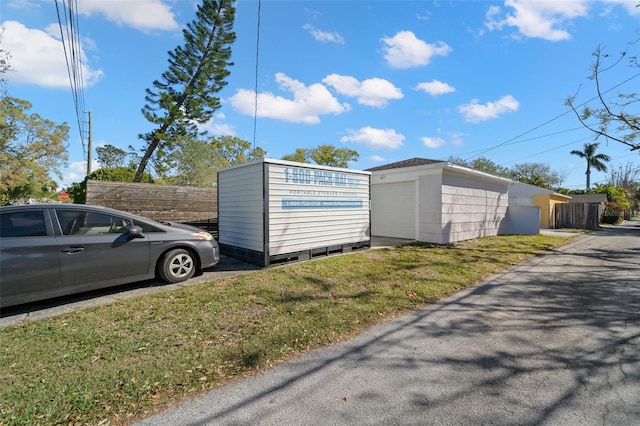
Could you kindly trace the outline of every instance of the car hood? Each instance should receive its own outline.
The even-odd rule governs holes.
[[[206,230],[190,225],[174,222],[162,222],[163,225],[167,227],[181,229],[192,232],[206,232]]]

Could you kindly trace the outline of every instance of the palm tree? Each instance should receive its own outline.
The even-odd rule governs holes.
[[[607,167],[605,163],[611,160],[609,156],[601,153],[597,154],[595,152],[600,143],[596,143],[588,144],[588,143],[584,145],[584,151],[572,150],[570,153],[586,159],[587,166],[586,173],[586,190],[590,189],[590,179],[591,167],[595,168],[598,171],[607,172]]]

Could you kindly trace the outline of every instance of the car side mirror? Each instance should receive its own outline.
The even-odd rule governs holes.
[[[134,225],[130,227],[128,232],[129,236],[133,237],[134,238],[144,238],[144,236],[143,231],[141,227],[137,225]]]

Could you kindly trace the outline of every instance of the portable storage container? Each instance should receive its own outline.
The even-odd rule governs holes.
[[[264,159],[223,169],[218,172],[218,197],[219,243],[222,254],[247,261],[261,266],[370,247],[370,173],[280,160]]]

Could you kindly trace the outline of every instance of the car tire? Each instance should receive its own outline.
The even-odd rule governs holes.
[[[176,283],[184,281],[192,277],[196,271],[197,261],[192,253],[185,249],[174,249],[164,254],[160,260],[158,270],[159,275],[161,279],[168,283]]]

